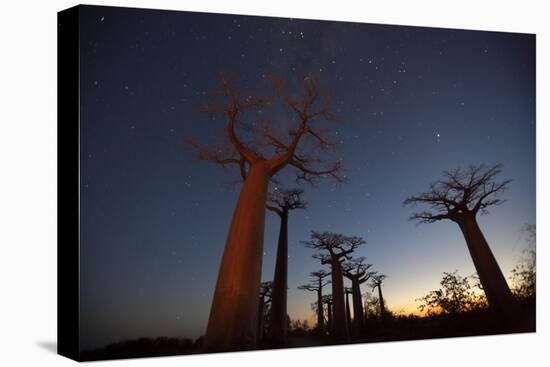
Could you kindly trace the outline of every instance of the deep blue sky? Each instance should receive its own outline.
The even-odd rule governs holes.
[[[204,92],[217,84],[219,71],[234,72],[239,86],[251,90],[264,89],[270,74],[287,80],[317,72],[323,85],[336,91],[338,124],[330,134],[341,143],[334,156],[342,159],[349,182],[339,188],[325,181],[316,189],[305,187],[310,209],[291,213],[289,235],[289,315],[293,318],[314,320],[310,305],[315,295],[295,289],[320,265],[298,241],[308,239],[311,230],[327,230],[365,237],[367,244],[356,253],[366,256],[376,269],[389,275],[383,290],[391,310],[413,312],[416,306],[414,299],[437,287],[443,271],[459,270],[464,276],[475,272],[458,226],[451,222],[419,226],[407,220],[412,210],[400,204],[407,196],[423,190],[445,170],[474,163],[504,163],[503,178],[514,179],[505,195],[507,202],[480,219],[480,224],[504,272],[508,274],[516,262],[524,245],[522,225],[535,222],[535,37],[531,35],[272,18],[96,7],[83,7],[81,17],[81,346],[86,349],[122,339],[150,336],[198,337],[204,333],[215,281],[238,187],[229,185],[236,172],[198,160],[184,142],[188,137],[207,144],[221,134],[223,121],[213,121],[199,110],[206,99]],[[267,212],[263,280],[272,280],[279,218]],[[296,185],[283,174],[283,187]]]

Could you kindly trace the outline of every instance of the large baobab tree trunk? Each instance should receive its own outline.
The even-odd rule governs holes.
[[[255,348],[259,290],[261,275],[265,214],[265,205],[270,171],[266,165],[259,163],[251,166],[243,184],[233,216],[222,259],[215,290],[205,340],[205,351],[215,351],[246,350]]]
[[[355,334],[359,335],[363,329],[363,317],[364,319],[363,313],[362,298],[359,281],[352,280],[352,296],[354,313],[353,326]]]
[[[467,244],[471,256],[487,299],[490,306],[500,313],[510,317],[513,312],[514,299],[504,276],[484,236],[479,227],[474,215],[466,212],[458,222]]]
[[[269,334],[273,346],[285,346],[287,335],[287,324],[286,320],[287,312],[287,286],[288,252],[288,213],[284,211],[280,215],[281,221],[276,262],[273,286]]]
[[[331,263],[332,285],[332,307],[333,305],[332,329],[335,339],[342,341],[347,339],[348,333],[346,318],[344,296],[343,274],[340,261],[336,260]]]

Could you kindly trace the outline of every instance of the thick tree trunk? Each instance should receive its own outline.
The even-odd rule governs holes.
[[[509,287],[503,274],[484,236],[479,227],[474,214],[470,213],[464,213],[458,223],[466,241],[471,256],[490,307],[503,316],[512,316],[515,302]]]
[[[360,288],[360,284],[358,279],[352,279],[352,294],[354,314],[353,325],[355,335],[359,335],[363,329],[363,313],[362,298]]]
[[[323,312],[322,291],[322,280],[320,280],[319,283],[319,288],[317,292],[317,306],[318,304],[317,311],[317,328],[319,332],[323,333],[324,331],[324,316]]]
[[[257,342],[258,344],[262,342],[263,340],[263,331],[264,327],[263,323],[264,319],[264,312],[265,304],[264,297],[260,297],[259,300],[258,314],[257,331]]]
[[[340,341],[344,341],[348,338],[348,333],[345,310],[343,276],[341,264],[337,259],[331,262],[332,286],[333,319],[332,320],[333,323],[332,328],[335,339]]]
[[[258,163],[251,167],[246,177],[235,208],[220,267],[210,313],[205,339],[204,350],[209,351],[253,350],[256,345],[256,333],[258,309],[258,301],[261,276],[265,214],[265,205],[270,172],[266,164]]]
[[[378,290],[380,309],[380,316],[381,320],[385,320],[386,312],[383,296],[381,286],[381,284],[378,284]]]
[[[346,315],[346,319],[348,331],[351,330],[352,326],[351,309],[350,310],[349,297],[349,292],[345,292],[345,297]]]
[[[276,261],[272,294],[269,335],[270,340],[273,346],[280,347],[286,346],[287,334],[287,324],[286,320],[287,310],[287,285],[288,263],[288,212],[284,209],[281,216],[281,221]]]

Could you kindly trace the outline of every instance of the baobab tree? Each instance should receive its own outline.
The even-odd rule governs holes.
[[[332,336],[333,332],[333,299],[332,294],[328,294],[330,295],[324,295],[322,301],[321,305],[327,304],[327,329]]]
[[[264,334],[264,320],[267,314],[266,310],[268,307],[272,300],[272,296],[273,282],[269,281],[270,282],[262,282],[260,286],[259,299],[258,317],[257,330],[257,340],[260,344],[263,340]]]
[[[298,289],[302,290],[313,291],[317,292],[317,305],[322,305],[317,307],[317,330],[322,333],[325,329],[324,322],[324,317],[322,303],[323,305],[323,287],[330,283],[330,281],[324,281],[330,274],[324,270],[320,270],[318,271],[310,273],[311,279],[309,284],[299,286]]]
[[[269,196],[266,208],[275,213],[280,217],[280,229],[278,241],[276,260],[273,285],[271,310],[268,335],[272,346],[285,346],[287,338],[287,324],[286,320],[287,310],[287,288],[288,266],[288,220],[289,212],[296,209],[305,209],[308,203],[302,199],[303,190],[299,189],[290,189],[288,190],[275,190]]]
[[[380,318],[379,309],[380,311],[380,303],[378,297],[374,296],[372,293],[366,292],[365,291],[364,298],[364,308],[365,320],[365,324],[372,318]]]
[[[352,236],[345,236],[337,233],[312,231],[311,240],[302,242],[308,247],[322,252],[313,255],[313,257],[320,260],[322,264],[329,264],[331,268],[332,296],[333,300],[333,331],[334,335],[337,340],[345,340],[349,336],[346,319],[344,296],[344,288],[342,266],[342,261],[351,259],[350,254],[359,246],[366,242],[360,237]]]
[[[292,94],[287,91],[283,82],[277,78],[272,81],[273,96],[265,98],[242,92],[234,86],[233,79],[221,74],[221,90],[212,94],[212,101],[204,107],[204,112],[220,117],[212,120],[224,122],[224,146],[212,149],[194,142],[189,142],[196,150],[200,159],[225,166],[233,165],[238,167],[242,180],[242,185],[234,211],[226,241],[210,311],[204,344],[205,351],[254,350],[256,341],[257,301],[261,276],[266,201],[269,181],[286,167],[292,167],[296,172],[296,179],[314,184],[319,177],[328,176],[340,183],[343,179],[339,174],[341,165],[339,161],[323,166],[321,156],[325,151],[333,149],[335,145],[325,138],[321,122],[335,120],[331,110],[334,99],[331,94],[321,98],[320,87],[316,77],[310,77],[300,80],[298,93]],[[279,121],[272,123],[268,118],[269,108],[287,107],[293,117],[288,121]],[[283,111],[277,111],[273,116],[286,116]],[[289,126],[285,133],[280,131],[281,126]]]
[[[365,264],[366,257],[359,257],[343,263],[342,269],[344,276],[348,278],[351,282],[352,286],[353,310],[354,310],[353,326],[355,334],[359,335],[363,328],[363,318],[364,320],[363,311],[362,298],[360,285],[370,279],[370,277],[376,274],[376,272],[368,271],[372,266],[372,264]]]
[[[352,292],[352,288],[348,287],[344,287],[345,299],[346,319],[348,333],[350,329],[351,331],[352,325],[351,309],[350,307],[349,296]]]
[[[508,317],[513,315],[514,308],[514,299],[504,276],[477,222],[477,215],[487,214],[489,207],[502,204],[504,201],[497,196],[506,190],[511,180],[497,180],[497,176],[501,173],[502,165],[487,166],[483,164],[479,165],[471,165],[466,169],[458,168],[454,170],[445,172],[443,178],[431,184],[428,191],[410,197],[403,201],[405,205],[427,204],[432,210],[414,213],[410,219],[416,220],[420,223],[432,223],[442,220],[450,220],[457,223],[462,232],[490,307],[497,311],[500,315]]]
[[[376,288],[378,289],[378,294],[380,313],[380,320],[384,320],[386,316],[386,311],[385,304],[382,291],[382,285],[383,281],[387,278],[387,276],[383,274],[376,274],[371,277],[371,281],[370,283],[373,293]]]

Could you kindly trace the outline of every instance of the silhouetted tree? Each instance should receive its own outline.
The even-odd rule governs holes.
[[[370,283],[372,288],[372,292],[374,289],[378,289],[379,310],[380,314],[380,319],[383,320],[386,318],[387,314],[384,300],[382,292],[382,285],[383,281],[387,278],[387,276],[383,274],[374,274],[376,275],[372,275]]]
[[[317,305],[321,305],[321,307],[317,307],[316,313],[317,315],[317,328],[319,332],[323,332],[325,328],[324,323],[323,306],[322,308],[323,300],[323,293],[322,291],[324,286],[330,283],[330,281],[325,281],[323,280],[331,274],[323,270],[318,271],[310,273],[311,279],[309,284],[299,286],[298,289],[302,290],[313,291],[317,292]]]
[[[293,167],[297,173],[297,179],[313,183],[319,176],[329,176],[338,181],[343,181],[338,174],[340,167],[339,161],[325,167],[315,168],[321,161],[318,157],[318,153],[331,149],[335,146],[324,138],[319,124],[320,120],[332,120],[331,107],[334,99],[330,95],[322,100],[320,96],[320,88],[317,79],[313,77],[300,79],[300,92],[295,95],[287,92],[281,79],[273,79],[274,97],[264,98],[241,92],[234,87],[232,79],[221,75],[221,90],[212,94],[212,101],[204,107],[204,111],[213,115],[220,115],[225,125],[225,143],[222,147],[213,149],[191,142],[198,152],[198,158],[225,166],[232,165],[238,166],[243,182],[227,238],[212,302],[204,346],[206,351],[221,351],[254,349],[256,341],[257,300],[261,274],[265,213],[268,185],[273,176],[287,166]],[[266,117],[266,111],[278,100],[290,110],[295,120],[285,133],[280,133],[281,122],[273,123]]]
[[[308,247],[317,250],[324,251],[313,256],[320,260],[322,264],[330,264],[331,268],[332,293],[333,301],[333,329],[334,335],[337,340],[345,340],[348,336],[348,331],[345,312],[344,291],[342,267],[342,261],[351,259],[350,254],[359,246],[366,242],[360,237],[351,237],[329,232],[320,233],[312,230],[311,240],[307,241],[301,241]]]
[[[352,329],[352,323],[351,310],[349,300],[349,296],[352,292],[352,288],[348,287],[344,287],[345,297],[345,301],[346,315],[346,319],[348,331]],[[354,317],[355,319],[355,314]]]
[[[310,332],[310,329],[309,324],[307,320],[299,321],[301,320],[291,320],[290,323],[289,327],[290,331],[293,335],[302,336],[306,335],[309,330]]]
[[[534,302],[536,295],[536,226],[531,224],[532,225],[526,225],[523,230],[527,233],[527,247],[522,252],[522,257],[519,262],[512,270],[512,274],[511,279],[513,283],[513,294],[522,301],[527,301],[531,299]]]
[[[324,295],[322,300],[322,304],[326,304],[327,320],[327,329],[331,334],[332,336],[333,330],[333,299],[332,294],[328,294],[330,295]]]
[[[280,218],[281,222],[278,243],[273,286],[273,291],[269,329],[269,338],[273,346],[285,346],[287,338],[287,326],[286,322],[287,308],[287,287],[288,265],[288,218],[290,210],[301,209],[305,209],[308,203],[301,198],[304,191],[300,189],[280,190],[276,189],[269,196],[266,206],[269,210],[277,214]]]
[[[270,282],[262,282],[260,286],[259,301],[258,317],[257,332],[257,341],[262,343],[264,336],[265,332],[264,321],[268,314],[267,310],[269,305],[272,301],[272,296],[273,282],[269,281]]]
[[[363,313],[362,298],[360,287],[360,285],[370,279],[376,272],[371,272],[367,271],[372,267],[372,264],[365,264],[366,257],[360,257],[343,263],[342,267],[344,276],[346,277],[351,281],[352,285],[353,305],[354,313],[353,323],[355,335],[359,335],[363,328],[363,323],[364,317]]]
[[[451,273],[445,272],[440,284],[442,288],[430,291],[428,294],[418,299],[421,303],[418,308],[422,311],[426,310],[428,315],[440,314],[455,315],[486,307],[486,301],[485,297],[480,295],[475,292],[475,285],[472,285],[469,277],[462,277],[458,274],[458,270]],[[475,278],[471,278],[473,279],[475,283]]]
[[[458,224],[464,236],[475,267],[488,300],[491,307],[501,314],[509,316],[513,315],[514,305],[512,294],[504,276],[477,222],[476,217],[478,213],[486,214],[490,206],[502,204],[504,201],[496,196],[506,190],[511,180],[496,181],[496,176],[501,173],[502,166],[498,164],[490,167],[482,164],[477,166],[472,165],[464,170],[459,168],[444,173],[444,178],[430,185],[430,189],[423,193],[410,197],[404,201],[404,205],[426,204],[430,206],[433,211],[426,211],[413,214],[410,219],[417,220],[421,223],[431,223],[446,219],[451,220]]]
[[[380,303],[378,297],[377,297],[372,294],[366,291],[365,296],[365,306],[364,310],[365,316],[365,320],[368,320],[370,318],[380,318]]]

